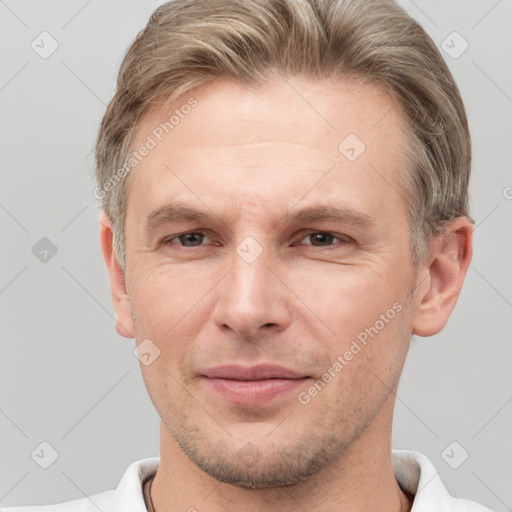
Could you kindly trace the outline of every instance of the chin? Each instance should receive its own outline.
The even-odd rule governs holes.
[[[189,432],[188,435],[175,437],[182,450],[191,461],[203,471],[216,480],[245,489],[269,489],[294,486],[311,478],[333,462],[345,449],[347,444],[338,437],[331,435],[310,434],[293,439],[290,435],[285,441],[281,435],[279,441],[269,442],[248,441],[240,449],[235,449],[233,439],[229,441],[225,440],[216,443],[209,443],[205,437],[198,438],[198,431]]]

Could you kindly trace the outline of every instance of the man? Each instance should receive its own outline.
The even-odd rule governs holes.
[[[464,108],[456,85],[437,49],[419,25],[390,0],[176,0],[158,8],[126,55],[119,75],[117,91],[104,116],[97,144],[97,195],[104,202],[99,234],[110,277],[119,334],[137,341],[143,377],[152,400],[161,417],[161,457],[133,463],[116,490],[55,506],[10,509],[29,511],[283,511],[485,511],[482,505],[450,497],[429,461],[418,452],[391,451],[391,427],[395,395],[412,334],[431,337],[444,327],[457,301],[472,255],[472,224],[467,206],[470,165],[470,142]]]

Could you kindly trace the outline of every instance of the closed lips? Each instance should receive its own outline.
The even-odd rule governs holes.
[[[290,379],[297,380],[307,378],[307,376],[291,369],[279,366],[264,364],[250,367],[246,366],[230,365],[214,367],[204,371],[203,376],[213,379],[220,379],[246,381],[253,381],[275,379]]]

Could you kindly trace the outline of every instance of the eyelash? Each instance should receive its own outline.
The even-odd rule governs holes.
[[[208,235],[201,231],[190,231],[173,236],[163,240],[163,245],[175,245],[186,248],[201,247],[204,245],[202,244],[195,246],[188,246],[180,244],[175,244],[171,241],[187,235],[201,235],[208,238]],[[300,238],[300,241],[312,235],[326,235],[331,236],[340,243],[346,244],[351,242],[354,240],[346,235],[337,236],[332,233],[325,231],[311,231]],[[313,247],[317,247],[332,248],[337,244],[326,246],[315,246],[311,243],[309,244],[303,244]],[[291,245],[294,246],[298,244],[294,243]],[[346,240],[342,239],[346,237]]]

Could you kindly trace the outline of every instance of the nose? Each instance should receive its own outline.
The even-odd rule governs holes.
[[[251,338],[264,330],[272,329],[276,332],[286,329],[290,322],[290,312],[288,307],[289,293],[285,286],[277,279],[275,274],[277,269],[271,267],[272,259],[265,256],[266,249],[256,261],[248,262],[238,254],[233,254],[233,264],[231,270],[221,282],[219,290],[219,299],[214,310],[213,317],[215,324],[223,330],[230,329],[238,335]]]

